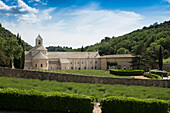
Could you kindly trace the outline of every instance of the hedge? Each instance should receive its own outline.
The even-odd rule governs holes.
[[[143,75],[144,74],[144,70],[120,70],[114,69],[110,69],[110,74],[112,74],[122,76],[136,76]]]
[[[149,71],[153,74],[156,74],[162,76],[162,74],[165,78],[166,76],[168,73],[169,72],[158,70],[151,70]]]
[[[152,74],[144,74],[144,76],[149,78],[156,79],[161,79],[161,76],[160,75]]]
[[[144,100],[146,99],[141,99],[130,97],[120,97],[113,96],[105,98],[101,101],[101,107],[102,113],[168,113],[168,110],[169,106],[168,102],[163,100],[150,99]]]
[[[70,94],[55,92],[41,92],[34,90],[23,90],[8,88],[6,89],[0,89],[0,109],[2,110],[23,111],[21,110],[27,111],[31,111],[38,112],[36,111],[47,112],[63,112],[82,113],[92,113],[93,108],[94,106],[92,102],[94,101],[94,98],[92,97],[80,95]]]

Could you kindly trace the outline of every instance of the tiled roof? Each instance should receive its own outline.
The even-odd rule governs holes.
[[[65,59],[70,58],[100,58],[100,54],[99,56],[98,52],[48,52],[48,57],[51,58],[61,58]]]
[[[68,59],[60,59],[60,62],[63,63],[70,63]]]
[[[117,54],[115,55],[106,55],[100,57],[102,58],[132,58],[136,56],[129,54]]]
[[[38,46],[36,46],[31,49],[32,50],[48,50],[42,45]]]
[[[42,38],[39,34],[36,39],[38,39],[42,40]]]
[[[31,52],[29,51],[25,51],[25,59],[32,59]]]
[[[31,59],[48,59],[48,57],[41,52],[39,52]]]

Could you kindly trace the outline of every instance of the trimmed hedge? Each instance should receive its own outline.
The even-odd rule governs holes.
[[[158,70],[151,70],[149,71],[153,74],[156,74],[162,76],[162,74],[165,78],[166,76],[168,73],[169,72]]]
[[[154,74],[144,74],[144,76],[149,78],[156,79],[161,79],[161,76]]]
[[[168,113],[168,110],[169,106],[168,102],[163,100],[150,99],[144,100],[146,99],[141,99],[129,97],[120,97],[113,96],[105,98],[101,101],[101,103],[102,109],[101,107],[102,113]]]
[[[92,102],[94,101],[94,98],[92,97],[80,95],[70,94],[55,92],[41,92],[34,90],[23,90],[8,88],[6,89],[0,89],[0,109],[3,110],[19,110],[29,111],[33,111],[38,112],[36,111],[49,112],[53,111],[64,112],[83,113],[92,113],[93,108],[94,106]]]
[[[110,69],[110,74],[112,74],[122,76],[136,76],[143,75],[144,74],[144,70],[120,70],[114,69]]]

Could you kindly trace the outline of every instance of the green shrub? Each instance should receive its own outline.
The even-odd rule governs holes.
[[[151,70],[149,71],[153,74],[156,74],[162,76],[162,74],[165,78],[166,76],[168,73],[169,72],[158,70]]]
[[[161,79],[161,76],[160,75],[152,74],[144,74],[144,76],[149,78],[156,79]]]
[[[120,97],[113,96],[105,98],[101,101],[102,110],[102,113],[168,113],[168,110],[169,106],[168,102],[163,100],[150,99],[144,100],[146,99],[141,99],[129,97]]]
[[[110,74],[112,74],[122,76],[134,76],[143,75],[144,74],[144,70],[122,70],[110,69]]]
[[[7,89],[0,89],[0,109],[3,110],[17,110],[34,111],[38,111],[49,112],[53,111],[66,112],[83,113],[91,113],[93,109],[93,105],[92,101],[94,100],[93,97],[84,96],[80,95],[70,94],[55,92],[41,92],[34,90],[22,90],[9,88]]]

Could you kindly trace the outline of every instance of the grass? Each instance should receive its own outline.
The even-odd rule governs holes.
[[[47,72],[54,72],[66,74],[71,74],[86,75],[94,76],[109,77],[113,77],[128,78],[133,78],[130,76],[119,76],[111,74],[110,74],[109,70],[44,70]]]
[[[163,63],[166,64],[170,64],[170,57],[166,59],[163,59]]]
[[[89,96],[93,96],[99,101],[103,98],[109,96],[124,96],[128,97],[147,98],[153,98],[166,100],[170,100],[170,88],[151,87],[138,86],[134,86],[116,85],[111,85],[97,84],[81,83],[63,82],[52,81],[46,80],[42,81],[35,79],[30,79],[16,78],[0,77],[0,88],[9,88],[28,89],[35,89],[40,91],[51,92],[63,92],[71,94],[80,94]]]

